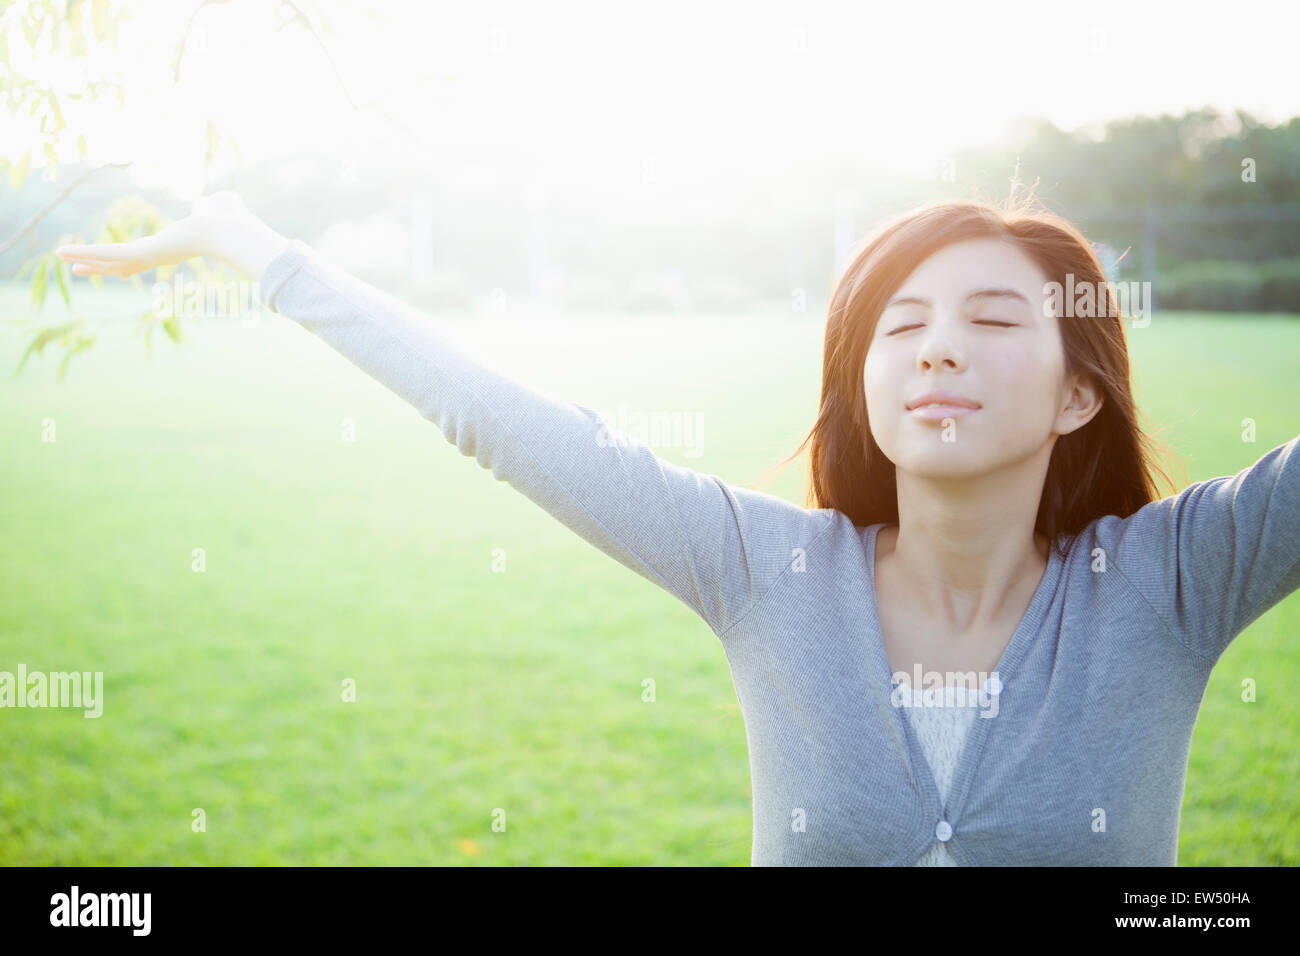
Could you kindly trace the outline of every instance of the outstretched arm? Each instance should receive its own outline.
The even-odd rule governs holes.
[[[743,617],[790,566],[795,548],[803,548],[831,523],[828,510],[808,511],[773,495],[727,486],[721,479],[669,463],[643,445],[618,442],[594,410],[549,396],[504,374],[453,340],[431,317],[347,273],[298,240],[280,242],[260,221],[242,234],[238,225],[224,224],[219,248],[246,272],[261,266],[258,285],[263,304],[312,332],[417,409],[421,416],[437,425],[448,442],[511,485],[600,550],[676,596],[721,636]]]
[[[1115,566],[1134,586],[1184,647],[1212,665],[1234,638],[1268,610],[1300,587],[1300,436],[1267,452],[1257,462],[1235,474],[1194,483],[1179,494],[1152,502],[1124,520],[1111,515],[1098,522],[1097,534],[1110,564]]]

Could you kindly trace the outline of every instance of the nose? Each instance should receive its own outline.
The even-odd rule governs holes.
[[[956,370],[964,369],[966,363],[964,352],[952,331],[953,324],[937,320],[922,328],[917,355],[918,370],[928,371],[941,366]]]

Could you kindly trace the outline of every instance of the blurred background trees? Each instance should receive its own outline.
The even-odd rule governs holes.
[[[302,38],[324,64],[337,123],[314,127],[309,149],[247,163],[233,127],[219,111],[179,94],[187,70],[218,72],[196,56],[213,53],[226,70],[241,69],[241,49],[210,50],[203,19],[228,0],[199,0],[177,14],[154,49],[123,48],[121,24],[141,11],[117,0],[0,0],[0,74],[6,115],[0,145],[0,279],[30,285],[32,314],[0,316],[29,336],[29,355],[56,343],[67,358],[94,345],[96,316],[75,310],[77,282],[53,253],[64,242],[127,241],[186,214],[195,194],[232,187],[274,228],[312,243],[347,268],[430,311],[461,314],[510,304],[631,314],[648,311],[741,311],[772,304],[808,321],[821,320],[834,283],[853,248],[881,219],[919,203],[942,198],[1003,198],[1014,178],[1102,246],[1113,279],[1151,281],[1156,308],[1300,312],[1300,117],[1270,127],[1241,109],[1227,115],[1209,107],[1176,115],[1122,117],[1093,129],[1066,131],[1041,118],[1023,117],[993,145],[956,151],[931,167],[885,173],[870,153],[816,152],[773,172],[712,160],[659,162],[653,150],[605,180],[542,181],[539,154],[515,141],[433,143],[442,105],[456,102],[458,76],[429,65],[418,83],[427,116],[389,106],[384,89],[363,98],[354,89],[370,70],[355,69],[332,51],[341,31],[334,18],[344,6],[393,31],[403,26],[376,6],[282,1],[239,8],[247,34]],[[125,65],[145,58],[153,70],[146,88],[175,96],[188,122],[174,137],[192,171],[186,190],[139,184],[139,158],[166,149],[166,129],[104,147],[84,116],[125,120],[133,105]],[[137,328],[147,348],[156,327],[180,343],[187,319],[144,311]],[[196,260],[179,267],[199,279],[230,279],[222,264]],[[264,96],[290,123],[294,93],[272,86]],[[132,279],[142,288],[169,278],[172,268]],[[62,301],[62,315],[44,315],[49,295]]]

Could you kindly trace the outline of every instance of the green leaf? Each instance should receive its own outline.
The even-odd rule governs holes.
[[[206,169],[211,163],[217,151],[219,143],[219,134],[214,124],[209,121],[206,124],[206,155],[204,165]]]
[[[67,350],[60,364],[58,375],[58,381],[62,382],[69,361],[72,356],[82,351],[91,345],[95,340],[94,336],[88,337],[80,337],[76,343],[71,348]]]
[[[48,259],[41,259],[34,274],[32,284],[32,296],[33,305],[38,309],[43,307],[47,286],[47,273]]]
[[[68,267],[67,263],[59,259],[55,253],[50,253],[50,260],[54,267],[60,290],[66,305],[70,309],[70,299],[65,271]]]
[[[162,320],[162,325],[164,329],[173,342],[179,345],[182,339],[179,322],[179,320],[175,315]]]
[[[16,166],[11,165],[8,170],[10,183],[11,187],[14,192],[18,192],[21,188],[30,170],[31,150],[28,149]]]
[[[24,353],[14,373],[15,379],[32,353],[41,354],[45,346],[52,341],[70,333],[84,323],[84,319],[77,319],[58,326],[53,326],[40,330],[33,339]]]
[[[108,30],[108,5],[107,0],[92,0],[92,28],[96,39],[101,41],[106,38]]]
[[[16,378],[26,363],[28,358],[34,350],[37,342],[34,340],[28,346],[21,358],[14,372],[12,377]]]
[[[244,165],[244,160],[236,138],[232,133],[227,132],[226,137],[234,152],[239,165]]]

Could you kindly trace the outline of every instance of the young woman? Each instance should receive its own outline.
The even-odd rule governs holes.
[[[1300,585],[1300,438],[1275,448],[1238,474],[1197,483],[1157,501],[1149,441],[1137,426],[1124,329],[1096,255],[1077,229],[1051,214],[961,202],[933,204],[886,224],[862,246],[835,289],[826,329],[821,410],[811,433],[812,484],[807,508],[666,462],[640,444],[612,441],[595,411],[548,396],[499,373],[447,338],[429,317],[336,268],[308,246],[275,233],[227,192],[198,203],[192,216],[152,236],[121,244],[62,247],[76,274],[129,275],[198,255],[214,255],[257,277],[262,303],[314,333],[418,409],[454,444],[602,551],[681,599],[709,625],[725,649],[746,725],[753,787],[753,864],[1173,865],[1191,734],[1210,671],[1235,635]],[[1051,282],[1095,289],[1097,309],[1077,311],[1053,303]]]

